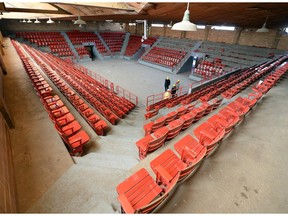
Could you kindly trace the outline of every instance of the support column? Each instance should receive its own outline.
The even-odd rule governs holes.
[[[237,30],[236,32],[235,30],[235,36],[234,37],[233,44],[236,44],[234,45],[239,44],[239,42],[240,36],[243,30],[242,26],[241,28],[240,26]]]
[[[202,41],[207,41],[209,34],[209,33],[211,29],[211,27],[210,26],[206,26],[205,31],[204,40]]]
[[[164,31],[163,36],[166,37],[167,25],[164,25],[163,29],[164,27]]]
[[[277,49],[277,47],[279,43],[282,33],[282,31],[281,30],[277,30],[274,40],[272,44],[272,48],[271,46],[272,49]]]

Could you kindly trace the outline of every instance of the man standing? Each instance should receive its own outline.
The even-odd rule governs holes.
[[[178,91],[180,87],[180,80],[177,80],[176,85],[175,83],[176,87],[176,91]]]
[[[171,82],[168,76],[165,80],[164,86],[165,88],[165,92],[168,90]]]

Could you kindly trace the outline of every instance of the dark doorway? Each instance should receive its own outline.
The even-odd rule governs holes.
[[[93,46],[92,45],[90,46],[85,46],[85,48],[86,48],[88,52],[90,57],[91,57],[92,61],[96,59],[96,56],[93,51]]]

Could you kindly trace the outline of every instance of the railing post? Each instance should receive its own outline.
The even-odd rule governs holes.
[[[114,83],[111,82],[110,85],[110,90],[114,92]]]

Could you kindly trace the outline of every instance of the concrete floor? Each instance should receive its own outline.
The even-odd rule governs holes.
[[[19,200],[19,212],[32,213],[112,213],[119,212],[120,206],[117,200],[116,186],[126,178],[141,167],[145,167],[152,174],[148,163],[167,148],[173,148],[173,144],[189,133],[193,133],[193,129],[219,110],[215,111],[192,126],[143,160],[139,162],[138,153],[135,142],[144,136],[143,126],[146,122],[143,116],[145,112],[145,103],[147,95],[163,92],[163,80],[168,75],[173,83],[180,78],[182,85],[191,82],[188,78],[189,72],[178,75],[168,74],[155,69],[124,60],[110,60],[80,63],[84,66],[94,71],[139,96],[141,104],[116,126],[105,137],[92,136],[91,142],[86,149],[86,154],[80,158],[73,157],[74,164],[61,141],[32,87],[19,59],[10,41],[5,40],[5,60],[8,70],[8,74],[5,78],[5,86],[7,103],[17,127],[11,131],[12,146],[14,153],[14,161],[17,190]],[[221,145],[215,154],[205,160],[198,171],[188,180],[179,186],[171,198],[158,213],[288,213],[288,194],[286,146],[288,138],[287,130],[288,122],[287,110],[288,102],[288,80],[285,79],[270,91],[245,119]],[[163,109],[160,114],[164,114],[173,110]],[[248,87],[242,94],[244,95],[251,91]],[[71,108],[71,112],[77,112]],[[87,126],[83,122],[83,128]]]

